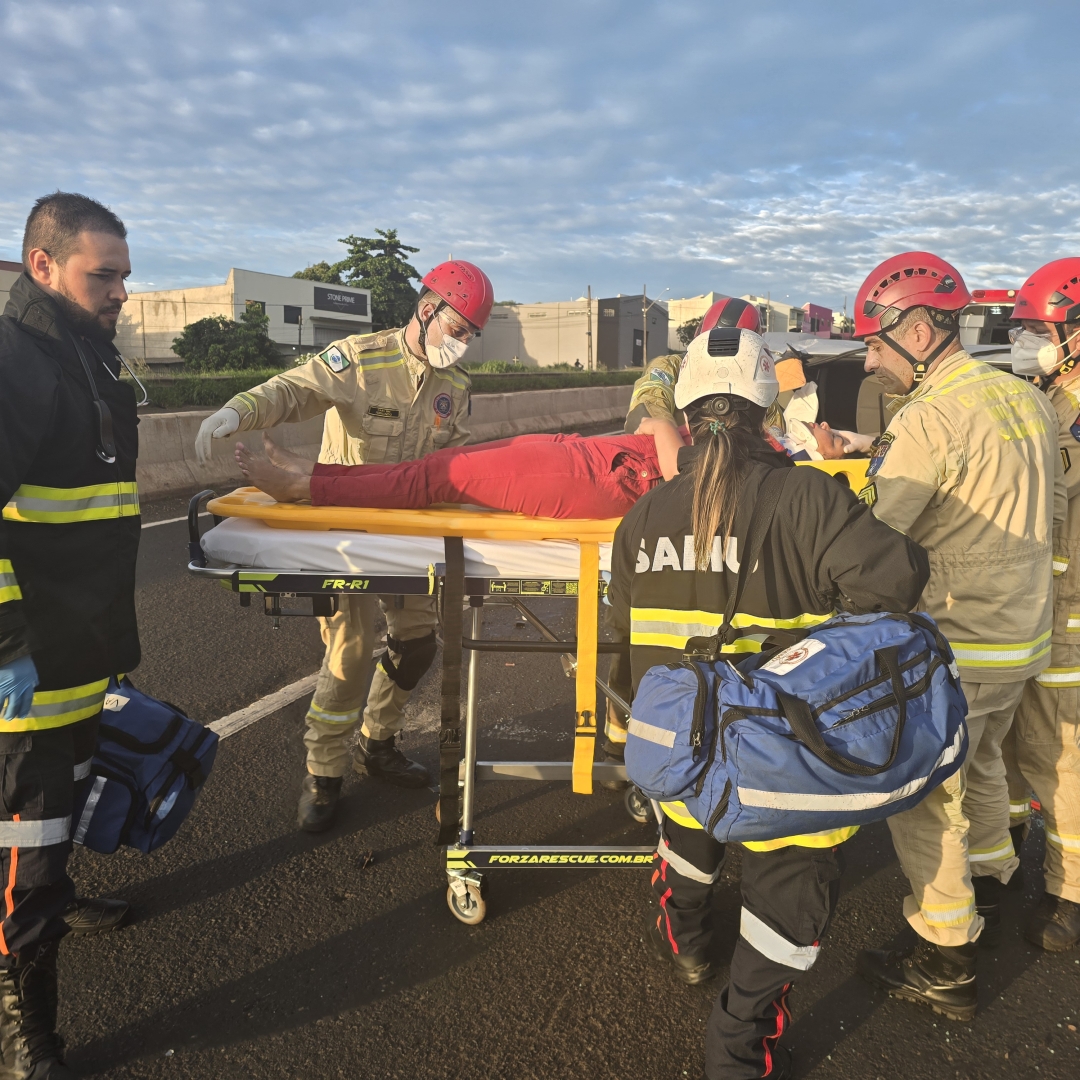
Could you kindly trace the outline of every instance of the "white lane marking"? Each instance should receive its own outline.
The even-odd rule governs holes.
[[[144,523],[142,525],[143,529],[162,525],[175,523],[188,520],[187,514],[184,516]],[[201,517],[210,516],[209,512],[204,512],[199,515]]]
[[[222,739],[226,738],[265,717],[277,711],[315,689],[318,672],[293,683],[263,698],[240,710],[227,715],[207,726]]]

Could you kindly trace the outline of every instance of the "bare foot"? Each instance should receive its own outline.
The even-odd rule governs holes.
[[[245,478],[254,486],[265,492],[279,502],[294,502],[310,500],[310,478],[278,467],[267,458],[254,455],[241,443],[237,443],[234,450],[234,457]]]
[[[268,433],[263,431],[263,446],[264,452],[271,462],[280,469],[310,477],[313,472],[314,462],[288,451],[271,440]]]

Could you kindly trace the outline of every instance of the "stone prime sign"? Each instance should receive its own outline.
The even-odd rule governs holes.
[[[368,293],[350,291],[317,285],[314,288],[314,309],[321,311],[328,311],[363,316],[368,316]]]

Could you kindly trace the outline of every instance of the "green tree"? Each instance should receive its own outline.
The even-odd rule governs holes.
[[[295,272],[292,276],[296,278],[316,281],[324,283],[341,285],[343,283],[337,269],[324,260],[311,265],[300,271]]]
[[[372,327],[375,331],[404,326],[413,315],[419,292],[409,283],[422,277],[408,261],[405,253],[417,253],[420,249],[403,244],[398,237],[396,229],[376,229],[377,238],[359,237],[351,234],[339,240],[349,250],[344,259],[331,265],[323,260],[295,273],[293,277],[370,289],[372,296]]]
[[[698,335],[702,319],[697,319],[685,322],[677,327],[676,333],[684,348],[688,348],[693,339]]]
[[[172,344],[173,352],[182,359],[189,370],[199,372],[253,369],[271,367],[279,363],[275,348],[267,333],[268,319],[259,305],[249,304],[239,320],[235,321],[223,315],[211,316],[187,325],[179,337],[175,338]]]

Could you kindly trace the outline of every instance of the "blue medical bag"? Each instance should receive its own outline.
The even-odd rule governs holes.
[[[638,684],[624,757],[629,778],[651,799],[683,802],[694,819],[720,841],[761,841],[873,822],[912,807],[961,767],[967,750],[966,704],[950,647],[929,615],[901,614],[838,615],[783,650],[748,656],[736,664],[718,654],[722,639],[691,639],[685,661],[651,668]],[[774,484],[769,505],[751,522],[747,552],[723,624],[730,627],[748,567],[755,566],[782,484]]]
[[[125,676],[121,681],[109,680],[96,749],[90,768],[89,782],[79,784],[73,815],[72,841],[102,853],[113,853],[121,843],[149,853],[172,837],[187,816],[199,790],[212,769],[218,742],[217,734],[193,720],[176,707],[138,691]]]

